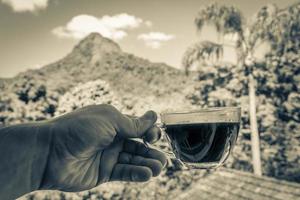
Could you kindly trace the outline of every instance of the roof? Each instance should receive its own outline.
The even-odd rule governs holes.
[[[193,187],[182,194],[175,199],[204,200],[204,199],[211,200],[245,200],[243,199],[252,200],[300,200],[300,184],[285,181],[267,177],[260,177],[248,172],[243,172],[236,170],[222,168],[222,169],[209,174],[193,184]]]

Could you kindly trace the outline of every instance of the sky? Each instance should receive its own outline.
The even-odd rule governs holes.
[[[194,23],[195,17],[200,8],[213,2],[209,0],[90,0],[0,0],[0,77],[12,77],[25,70],[37,68],[58,60],[71,51],[75,44],[91,32],[97,32],[117,42],[124,51],[154,62],[164,62],[174,67],[181,68],[181,59],[184,52],[190,45],[200,40],[214,40],[217,36],[213,28],[208,27],[202,32],[197,32]],[[280,8],[284,8],[300,0],[254,0],[250,1],[244,0],[218,0],[221,4],[234,5],[240,9],[246,19],[251,17],[261,6],[273,3]],[[225,49],[224,56],[230,61],[234,60],[234,52]]]

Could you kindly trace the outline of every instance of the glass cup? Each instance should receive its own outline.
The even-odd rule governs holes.
[[[160,126],[163,131],[163,135],[167,140],[170,146],[171,151],[163,151],[174,161],[178,162],[183,168],[190,169],[203,169],[216,168],[224,164],[233,149],[237,139],[240,125],[241,113],[241,107],[219,107],[215,108],[209,108],[188,112],[183,112],[161,113],[161,120],[162,124]]]

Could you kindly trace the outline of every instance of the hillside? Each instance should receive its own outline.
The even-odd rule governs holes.
[[[29,104],[43,101],[43,105],[40,111],[47,116],[52,116],[55,112],[57,102],[59,97],[71,88],[79,84],[99,79],[106,81],[119,97],[133,101],[135,99],[155,97],[156,100],[169,98],[174,95],[178,98],[184,97],[183,94],[188,85],[192,84],[192,78],[184,76],[183,72],[179,70],[162,63],[152,63],[149,61],[124,52],[120,48],[116,43],[96,33],[92,33],[78,44],[74,48],[67,56],[60,60],[36,70],[29,70],[16,76],[14,78],[2,80],[0,106],[0,112],[8,112],[16,110],[16,106],[12,106],[12,104],[21,104],[28,107]],[[8,119],[3,116],[0,117],[0,121],[4,124],[15,123],[19,121],[26,121],[26,114],[16,119]],[[41,115],[33,119],[29,118],[28,120],[37,120],[45,118]]]
[[[142,86],[148,85],[149,92],[156,92],[161,95],[165,91],[159,91],[157,85],[162,84],[167,86],[159,89],[172,89],[179,87],[178,89],[184,88],[184,84],[188,79],[182,75],[184,73],[163,63],[152,63],[146,60],[124,52],[120,48],[116,43],[96,33],[92,33],[78,44],[74,48],[66,57],[56,62],[36,70],[30,70],[20,74],[16,77],[12,79],[4,80],[4,82],[9,83],[10,86],[20,83],[25,79],[32,79],[41,82],[49,89],[54,90],[64,91],[72,87],[76,83],[100,78],[110,83],[113,88],[119,89],[123,87],[131,88],[143,88]],[[148,92],[142,89],[142,90],[135,91],[138,93]],[[128,84],[126,85],[122,84],[124,80]],[[136,85],[140,85],[142,87],[136,87]]]

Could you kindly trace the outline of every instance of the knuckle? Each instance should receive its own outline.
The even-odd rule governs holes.
[[[118,110],[113,106],[109,104],[100,104],[96,105],[97,109],[107,112],[118,112]]]
[[[133,156],[131,154],[122,152],[120,155],[119,162],[124,163],[131,163]]]
[[[131,163],[131,164],[142,165],[143,159],[144,161],[143,157],[139,156],[134,156],[133,158],[132,156]]]
[[[88,105],[84,107],[81,109],[88,112],[91,112],[95,110],[96,105]]]
[[[109,104],[99,104],[97,105],[92,105],[90,109],[93,109],[94,112],[102,114],[109,116],[118,116],[120,113],[115,107]]]

